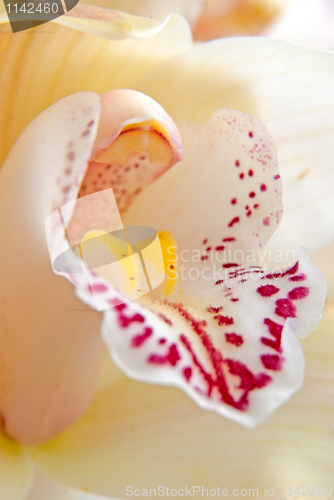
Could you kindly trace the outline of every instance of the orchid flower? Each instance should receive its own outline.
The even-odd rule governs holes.
[[[156,98],[177,122],[184,144],[185,151],[189,151],[189,133],[197,134],[199,145],[218,135],[210,126],[224,123],[227,115],[220,112],[203,124],[212,112],[223,107],[238,108],[260,117],[272,134],[277,147],[283,185],[306,196],[317,178],[326,175],[326,180],[318,182],[314,197],[307,197],[314,220],[309,231],[317,229],[317,244],[322,244],[332,236],[326,233],[331,219],[330,172],[327,161],[332,150],[312,155],[320,143],[329,144],[330,124],[326,117],[333,100],[329,88],[331,55],[318,53],[271,41],[222,41],[206,46],[191,47],[187,26],[178,16],[162,20],[139,20],[126,15],[96,11],[94,21],[86,7],[79,18],[69,16],[58,21],[69,27],[52,25],[55,31],[42,45],[27,33],[17,38],[3,34],[4,80],[6,112],[3,116],[2,152],[4,156],[22,128],[47,105],[69,93],[88,89],[101,94],[111,88],[132,87]],[[311,476],[307,460],[316,457],[312,469],[314,481],[330,481],[327,438],[331,431],[331,406],[330,397],[331,357],[325,358],[322,352],[330,352],[331,339],[329,331],[304,341],[311,366],[306,373],[306,385],[292,401],[252,433],[225,419],[201,410],[174,388],[157,388],[130,381],[109,365],[113,381],[106,377],[93,403],[81,419],[52,441],[38,446],[16,446],[3,438],[4,473],[8,477],[6,494],[23,498],[31,479],[27,452],[46,473],[73,486],[124,497],[126,484],[130,481],[140,487],[153,487],[163,483],[182,488],[185,481],[197,483],[199,466],[203,471],[203,487],[223,478],[228,487],[251,487],[251,474],[254,452],[259,458],[256,467],[261,485],[270,480],[277,487],[291,479],[291,465],[296,468],[295,480],[300,484]],[[26,328],[25,352],[36,353],[40,349],[51,354],[44,361],[46,375],[64,364],[69,369],[59,389],[70,412],[49,412],[50,422],[64,428],[84,411],[96,389],[102,348],[99,333],[100,316],[74,298],[72,284],[52,274],[43,234],[38,229],[50,212],[55,185],[43,169],[37,183],[24,168],[17,174],[8,166],[18,154],[25,165],[24,148],[16,145],[7,161],[3,178],[11,190],[2,189],[9,213],[20,219],[22,213],[36,216],[30,235],[13,234],[11,220],[2,217],[12,239],[12,263],[16,258],[21,270],[21,282],[16,281],[20,296],[20,314],[11,314],[12,329]],[[36,358],[24,356],[23,350],[11,352],[11,369],[19,389],[23,374],[30,398],[41,405],[41,415],[51,377],[36,381]],[[297,247],[306,234],[301,224],[293,223],[297,213],[301,220],[303,211],[291,196],[286,219],[295,234],[282,229],[280,241],[288,246],[287,237]],[[105,340],[114,348],[115,343],[109,328],[111,314],[118,322],[133,324],[128,313],[134,303],[121,310],[116,308],[106,312],[103,331]],[[132,209],[150,206],[140,203],[140,195],[153,196],[161,182],[174,172],[187,172],[186,159],[172,167],[134,199]],[[30,74],[30,89],[23,87],[13,69],[21,50],[35,57],[15,67]],[[241,116],[255,127],[248,132],[262,133],[268,147],[273,147],[269,135],[257,121],[237,112],[230,113],[243,123]],[[299,152],[304,152],[311,163],[311,180],[296,181],[304,167]],[[76,158],[78,173],[90,157],[84,140]],[[303,72],[318,86],[314,90],[305,85],[315,100],[305,100],[304,80],[297,77]],[[275,114],[284,101],[273,98],[273,90],[285,92],[289,108],[279,116]],[[47,155],[49,143],[32,134],[35,150]],[[16,403],[7,397],[18,432],[22,432]],[[42,281],[32,289],[25,264],[33,260],[30,273]],[[184,247],[181,235],[172,226],[170,230],[180,252]],[[276,299],[255,291],[254,296],[272,307]],[[145,309],[145,321],[156,317],[146,304],[142,304],[136,320]],[[209,322],[220,328],[216,317],[223,314],[204,310]],[[43,202],[28,202],[31,190],[42,193]],[[13,196],[17,178],[22,187],[17,208]],[[275,65],[279,56],[282,60],[281,75],[275,86]],[[291,286],[294,275],[281,276],[284,286]],[[298,310],[305,299],[287,298]],[[187,321],[180,311],[172,312],[174,321]],[[262,223],[261,230],[269,235],[276,218],[268,226]],[[295,330],[299,324],[291,317],[286,324]],[[75,344],[72,353],[68,348],[69,331]],[[44,334],[46,330],[57,334],[57,342]],[[314,395],[315,406],[310,408],[308,390]],[[51,302],[44,288],[49,286],[55,299]],[[312,136],[305,116],[312,115]],[[11,467],[17,475],[16,486],[9,474]],[[316,447],[314,436],[321,435],[321,448]],[[18,266],[12,274],[11,289],[17,278]],[[223,149],[229,158],[235,154],[226,145]],[[277,192],[269,202],[279,207]],[[303,119],[296,119],[293,114],[304,110]],[[79,318],[66,309],[80,309]],[[52,408],[57,409],[57,398],[51,398]],[[245,185],[253,180],[248,169]],[[197,100],[207,88],[208,98]],[[267,190],[259,191],[265,196],[271,192],[272,183]],[[269,168],[277,169],[273,155]],[[281,294],[293,291],[281,285]],[[122,345],[118,345],[118,356],[123,357]],[[229,203],[228,211],[241,205]],[[255,69],[249,63],[252,50]],[[126,217],[135,222],[129,208]],[[32,443],[36,436],[20,440]],[[176,80],[168,79],[168,89],[166,75],[175,75]],[[207,78],[197,72],[206,68]],[[321,99],[326,100],[327,110],[323,110]],[[215,302],[204,307],[220,308]],[[40,57],[36,59],[36,48],[41,48]],[[180,290],[174,287],[170,299]],[[23,293],[29,287],[35,294]],[[234,157],[233,173],[238,170]],[[178,122],[179,117],[193,123]],[[72,27],[81,28],[83,32],[75,32]],[[191,291],[184,287],[183,296]],[[25,133],[36,126],[36,120]],[[53,130],[46,120],[48,132]],[[261,62],[264,53],[267,65]]]

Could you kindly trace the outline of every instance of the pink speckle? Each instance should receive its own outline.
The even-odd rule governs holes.
[[[208,252],[212,250],[212,247],[210,246],[208,246],[205,251]]]
[[[206,255],[202,256],[201,257],[201,261],[203,261],[208,260],[208,256]]]
[[[66,156],[69,161],[74,161],[75,157],[75,155],[74,151],[69,151]]]
[[[260,190],[263,192],[267,190],[267,186],[265,184],[261,184],[260,186]]]
[[[207,311],[207,312],[216,314],[220,312],[222,309],[221,305],[220,307],[214,307],[210,306],[206,309]]]
[[[238,167],[240,166],[240,161],[238,160],[235,161],[235,166]]]
[[[240,218],[238,217],[236,217],[232,219],[228,225],[228,227],[232,227],[232,226],[240,221]]]
[[[297,300],[305,298],[309,295],[309,291],[310,291],[308,287],[298,287],[296,288],[295,288],[288,293],[288,298],[293,300]]]
[[[244,341],[241,335],[237,335],[236,333],[226,333],[225,336],[227,342],[237,346],[238,347],[242,345]]]
[[[192,368],[190,367],[186,367],[185,369],[184,367],[183,374],[184,376],[187,381],[189,382],[190,379],[192,374]]]
[[[99,284],[97,283],[90,286],[89,287],[92,292],[93,292],[101,293],[106,291],[109,289],[103,284]]]
[[[231,200],[231,204],[233,205],[237,203],[237,199],[236,198],[232,198]]]
[[[203,245],[207,244],[208,240],[207,238],[205,239],[204,239],[202,243]]]
[[[181,359],[179,354],[177,348],[176,344],[174,344],[170,346],[169,351],[166,355],[162,355],[156,354],[155,353],[151,354],[147,360],[148,363],[160,365],[167,364],[171,364],[169,365],[175,366],[180,359]]]
[[[223,242],[232,242],[237,240],[233,237],[230,237],[222,239]]]
[[[225,246],[221,245],[222,246],[218,246],[214,249],[219,252],[224,250],[225,248]]]
[[[279,174],[274,176],[274,180],[276,180],[280,179],[280,175]]]
[[[248,174],[251,178],[254,174],[253,169],[252,171],[251,168],[248,172]]]
[[[224,264],[221,266],[224,268],[238,267],[240,265],[236,263],[230,263],[232,262]]]
[[[261,360],[263,364],[267,369],[275,371],[280,371],[282,368],[282,362],[280,356],[276,355],[271,355],[267,354],[261,356]]]
[[[132,347],[137,348],[141,346],[152,334],[152,328],[146,327],[144,333],[137,335],[132,338],[131,343]]]
[[[254,198],[256,195],[257,194],[253,191],[249,193],[249,197],[252,198]]]
[[[273,348],[274,349],[279,352],[281,351],[281,336],[283,328],[283,326],[275,322],[268,318],[264,318],[264,324],[268,327],[269,333],[275,338],[273,339],[269,339],[265,337],[261,337],[261,341],[263,344]]]
[[[234,321],[232,317],[225,316],[221,315],[218,315],[214,316],[214,318],[217,322],[219,326],[227,325],[231,325],[234,324]]]
[[[253,138],[253,134],[254,135],[252,131],[249,131],[248,136],[251,138]]]
[[[270,219],[271,218],[267,217],[263,219],[263,225],[268,226],[270,225]]]
[[[273,285],[264,285],[266,286],[261,286],[257,288],[257,293],[258,293],[263,297],[270,297],[275,294],[279,292],[280,289]]]
[[[301,275],[293,276],[290,278],[289,277],[289,281],[299,282],[303,281],[307,279],[307,276],[304,274],[299,274]]]
[[[240,179],[243,179],[244,177],[244,173],[240,173],[239,176]]]
[[[160,338],[158,342],[160,343],[158,344],[165,344],[166,343],[166,339],[162,338]]]
[[[215,285],[219,285],[225,282],[223,281],[225,280],[217,280],[219,281],[215,282]]]
[[[285,318],[292,317],[296,317],[296,311],[297,311],[295,306],[290,299],[286,298],[288,299],[279,299],[275,301],[276,306],[275,313],[279,316]]]
[[[259,208],[259,204],[254,204],[253,207],[255,209]]]

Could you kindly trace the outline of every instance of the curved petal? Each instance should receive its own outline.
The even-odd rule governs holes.
[[[174,119],[184,118],[201,123],[216,109],[227,107],[241,110],[254,116],[260,120],[272,136],[277,149],[280,172],[283,184],[283,204],[285,211],[281,224],[271,241],[272,247],[296,251],[301,244],[311,251],[331,241],[334,235],[334,171],[331,166],[334,152],[334,132],[333,53],[320,52],[275,40],[262,38],[231,38],[197,45],[192,50],[161,65],[146,76],[136,88],[157,100]],[[168,76],[174,74],[173,80]]]
[[[178,257],[176,264],[180,269],[175,271],[180,277],[182,266],[189,269],[183,271],[187,277],[190,267],[193,276],[198,275],[196,280],[187,279],[180,282],[174,292],[178,294],[180,286],[185,294],[190,290],[197,295],[206,295],[208,283],[207,274],[211,276],[229,262],[247,263],[250,253],[254,253],[253,264],[257,264],[257,253],[268,240],[277,227],[282,212],[281,199],[281,183],[277,165],[276,150],[271,138],[260,122],[249,116],[235,110],[219,110],[210,117],[204,126],[183,122],[178,123],[184,149],[184,159],[138,195],[124,216],[125,223],[131,225],[141,224],[152,227],[159,231],[170,231],[176,241]]]
[[[297,264],[284,272],[274,273],[244,268],[229,272],[225,280],[216,283],[210,280],[211,296],[191,301],[188,297],[171,302],[167,300],[160,304],[146,304],[148,311],[135,304],[119,306],[105,313],[102,330],[103,337],[116,363],[131,377],[148,382],[174,385],[181,388],[203,408],[213,410],[246,426],[253,427],[264,419],[287,399],[302,385],[304,368],[303,353],[296,336],[304,337],[312,331],[320,320],[325,301],[326,285],[322,275],[309,260],[304,249]]]
[[[0,193],[0,222],[3,238],[0,250],[3,273],[0,284],[0,292],[3,305],[1,317],[0,352],[0,406],[6,432],[20,442],[34,442],[44,440],[59,432],[81,414],[90,403],[96,389],[102,347],[99,332],[100,315],[85,307],[75,298],[70,284],[54,275],[50,268],[50,261],[45,242],[45,221],[51,211],[63,203],[70,192],[66,187],[66,177],[78,168],[84,174],[94,138],[93,133],[85,134],[87,123],[93,131],[99,114],[99,96],[91,93],[84,93],[67,97],[57,108],[50,108],[33,121],[21,136],[10,153],[1,172]],[[64,181],[57,200],[53,200],[53,190],[57,180]]]
[[[41,471],[37,471],[35,481],[28,495],[24,500],[97,500],[113,500],[111,497],[107,497],[95,494],[91,492],[73,488],[58,482],[45,475]]]
[[[34,471],[33,465],[29,458],[20,448],[21,447],[5,437],[0,432],[0,493],[1,497],[7,500],[24,500],[29,489],[33,481]]]
[[[288,3],[280,16],[262,32],[262,36],[268,36],[306,45],[320,49],[334,50],[334,8],[332,0],[295,0]]]
[[[178,13],[185,17],[191,25],[196,21],[201,12],[201,10],[204,0],[170,0],[167,2],[164,0],[88,0],[83,3],[85,3],[102,7],[124,11],[132,15],[150,17],[158,17],[165,16],[172,13]]]
[[[256,35],[281,13],[286,4],[286,0],[230,0],[223,2],[215,0],[205,0],[202,12],[193,30],[194,38],[198,40],[207,40],[231,36]]]
[[[86,414],[60,437],[36,450],[36,460],[43,469],[56,478],[78,487],[85,486],[94,491],[122,498],[126,496],[126,487],[146,489],[162,486],[177,489],[199,485],[205,488],[226,488],[230,494],[234,488],[258,488],[259,496],[264,495],[265,488],[274,488],[276,497],[282,496],[282,485],[291,485],[292,489],[305,485],[309,487],[308,493],[314,485],[332,486],[333,413],[334,407],[332,395],[334,338],[332,332],[334,309],[327,308],[323,319],[315,333],[303,341],[308,368],[304,387],[266,423],[251,432],[219,417],[202,411],[175,389],[150,386],[132,381],[123,377],[100,393]]]
[[[157,20],[148,19],[142,20],[138,28],[138,19],[127,15],[125,25],[118,25],[118,39],[114,40],[106,39],[95,35],[105,28],[112,37],[114,20],[97,19],[91,22],[71,16],[63,16],[58,22],[68,22],[75,30],[51,22],[13,37],[8,24],[0,26],[1,37],[0,54],[0,104],[2,111],[0,118],[0,165],[20,133],[43,109],[60,99],[74,92],[89,90],[102,94],[113,89],[124,88],[135,88],[137,80],[157,64],[189,48],[191,43],[191,34],[187,22],[179,16],[175,15]],[[123,32],[123,40],[119,32],[122,28]],[[88,32],[79,32],[80,28]]]

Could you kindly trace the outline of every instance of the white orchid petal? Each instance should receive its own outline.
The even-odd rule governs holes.
[[[143,40],[159,35],[159,42],[167,36],[183,31],[182,43],[189,43],[191,40],[191,33],[188,25],[182,17],[176,14],[171,14],[167,16],[158,18],[133,16],[123,12],[106,9],[89,5],[80,4],[63,16],[59,17],[55,21],[59,24],[105,38],[116,40],[121,40],[131,38]]]
[[[33,481],[34,472],[34,468],[28,456],[27,456],[19,449],[19,445],[4,437],[0,431],[0,493],[2,498],[8,500],[25,500],[28,491]],[[4,424],[2,420],[0,424]]]
[[[84,173],[92,146],[100,104],[99,96],[90,92],[71,96],[60,102],[58,106],[47,109],[31,123],[14,146],[3,167],[0,186],[1,198],[0,222],[3,241],[1,248],[1,261],[4,272],[0,284],[1,299],[5,305],[1,314],[0,355],[1,412],[3,416],[5,432],[20,442],[34,442],[44,440],[64,429],[86,409],[95,393],[102,345],[98,331],[100,319],[98,315],[83,306],[74,296],[70,285],[52,274],[45,238],[44,222],[52,210],[66,202],[70,193],[78,191],[80,185],[75,183]],[[57,185],[57,197],[53,196]]]
[[[276,40],[261,38],[232,38],[195,46],[192,50],[160,66],[145,77],[137,88],[157,100],[173,118],[186,118],[192,121],[203,122],[215,109],[226,107],[238,109],[257,117],[269,131],[277,148],[279,165],[284,189],[283,204],[285,211],[282,222],[271,243],[272,247],[297,251],[302,244],[311,251],[329,242],[334,237],[334,171],[331,166],[334,149],[333,132],[334,128],[333,53],[320,52]],[[176,75],[171,79],[170,74]]]
[[[167,2],[164,0],[91,0],[83,2],[92,5],[96,5],[100,7],[104,7],[110,9],[114,9],[126,12],[132,15],[150,17],[158,17],[165,16],[172,13],[177,13],[185,17],[191,25],[196,21],[201,11],[204,0],[170,0]]]
[[[120,498],[125,497],[127,485],[142,489],[163,486],[177,489],[199,485],[209,490],[219,485],[229,491],[258,488],[259,498],[265,487],[274,487],[276,497],[282,493],[282,484],[291,484],[292,488],[309,485],[309,492],[314,484],[331,485],[333,476],[331,463],[333,443],[333,360],[334,344],[333,329],[334,307],[326,309],[323,319],[315,332],[303,341],[308,368],[303,388],[267,422],[251,431],[226,420],[215,414],[204,412],[178,390],[168,387],[163,388],[131,381],[124,376],[115,378],[114,383],[102,390],[86,414],[61,436],[51,443],[39,447],[35,454],[37,462],[48,474],[72,485]],[[203,473],[199,482],[199,464]]]
[[[191,34],[187,22],[179,16],[172,15],[158,21],[150,19],[142,20],[138,39],[129,35],[135,31],[137,17],[127,16],[123,39],[112,40],[101,37],[99,31],[104,27],[110,36],[121,27],[114,27],[115,21],[97,19],[90,21],[84,19],[64,16],[59,18],[59,22],[70,22],[77,30],[51,22],[35,28],[33,33],[42,33],[43,41],[42,47],[38,36],[31,36],[31,30],[25,31],[14,37],[8,23],[7,14],[4,14],[7,24],[0,26],[1,37],[0,58],[0,104],[2,111],[0,118],[0,163],[2,163],[17,137],[38,113],[58,100],[74,92],[89,90],[102,94],[113,89],[136,88],[135,82],[157,64],[191,47]],[[89,33],[91,22],[92,24],[97,36]],[[86,21],[89,25],[85,31]]]
[[[251,427],[263,420],[294,393],[302,385],[304,368],[303,352],[295,335],[304,336],[312,331],[320,320],[325,301],[326,285],[322,275],[309,260],[304,249],[297,264],[284,272],[274,273],[254,269],[231,271],[223,284],[211,282],[211,301],[198,301],[189,307],[182,301],[148,305],[146,310],[137,304],[121,305],[105,313],[102,330],[104,339],[114,360],[129,376],[142,381],[174,385],[182,389],[203,408],[213,410],[244,425]]]

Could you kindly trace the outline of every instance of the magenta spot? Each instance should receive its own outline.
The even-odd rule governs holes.
[[[69,151],[66,156],[69,161],[74,161],[75,157],[75,155],[74,151]]]
[[[230,263],[223,264],[222,267],[225,268],[238,267],[239,265],[240,264],[230,262]]]
[[[230,237],[222,239],[223,242],[230,242],[235,241],[237,240],[233,237]]]
[[[297,300],[305,298],[309,295],[309,291],[310,291],[308,287],[296,287],[288,293],[288,298],[293,300]]]
[[[231,298],[230,301],[233,302],[238,302],[239,300],[239,298]]]
[[[265,184],[261,184],[260,189],[262,192],[266,191],[267,190],[267,186]]]
[[[208,240],[207,238],[205,239],[204,239],[202,243],[203,245],[207,244]]]
[[[220,307],[214,307],[210,306],[205,310],[210,313],[215,313],[215,314],[219,313],[222,309],[221,305]]]
[[[217,251],[223,251],[225,248],[225,246],[221,245],[222,246],[218,246],[214,249]]]
[[[69,166],[67,167],[66,168],[64,172],[66,176],[67,174],[67,176],[71,174],[72,172],[71,166],[70,168]]]
[[[255,209],[259,208],[259,204],[254,204],[253,207]]]
[[[267,354],[261,356],[261,360],[263,364],[267,369],[275,371],[280,371],[282,368],[282,361],[280,356],[276,355],[271,355]]]
[[[253,169],[252,171],[251,168],[248,172],[248,174],[251,178],[254,174]]]
[[[233,205],[237,203],[237,199],[236,198],[232,198],[231,200],[231,204]]]
[[[189,382],[190,379],[192,375],[192,368],[190,367],[186,367],[185,369],[184,367],[183,374],[184,376],[187,381]]]
[[[158,344],[165,344],[166,340],[167,339],[161,338],[160,338],[158,342],[160,343]]]
[[[274,180],[276,180],[280,179],[280,175],[275,175],[274,178]]]
[[[97,283],[90,286],[90,290],[93,292],[96,292],[101,293],[106,291],[109,289],[103,284],[99,284]]]
[[[178,352],[176,344],[174,344],[170,346],[169,351],[166,355],[154,354],[156,353],[151,354],[147,360],[148,363],[160,365],[167,364],[171,364],[169,365],[175,366],[177,363],[181,358]]]
[[[87,127],[91,127],[95,122],[96,121],[92,120],[87,124]]]
[[[131,343],[132,347],[137,348],[141,346],[152,334],[152,328],[146,327],[144,333],[137,335],[132,338]]]
[[[208,259],[208,257],[206,254],[205,256],[201,256],[201,261],[204,261]]]
[[[235,161],[235,166],[238,167],[240,166],[240,161],[238,160]]]
[[[304,274],[299,274],[301,275],[291,276],[293,277],[289,278],[289,281],[299,282],[303,281],[307,279],[307,276]]]
[[[205,251],[208,252],[212,250],[212,247],[210,246],[208,247],[207,247]]]
[[[231,325],[234,324],[234,321],[232,317],[225,316],[221,315],[218,315],[214,316],[214,318],[217,322],[219,326],[227,325]]]
[[[269,333],[275,338],[273,339],[269,339],[265,337],[261,337],[261,342],[265,345],[271,347],[277,351],[281,352],[281,336],[283,328],[283,326],[275,322],[268,318],[264,318],[264,324],[268,327]]]
[[[251,138],[253,138],[253,132],[251,131],[249,131],[248,136]]]
[[[263,297],[270,297],[280,291],[278,290],[281,290],[273,285],[264,285],[266,286],[261,286],[257,288],[257,293],[258,293]]]
[[[217,280],[219,281],[215,282],[215,285],[218,285],[223,283],[225,281],[223,280]]]
[[[88,129],[87,129],[81,134],[82,136],[83,137],[84,137],[90,134],[90,130]]]
[[[279,316],[283,317],[284,318],[292,317],[296,317],[296,311],[297,311],[295,306],[291,301],[290,299],[279,299],[275,302],[276,306],[275,313]]]
[[[225,334],[226,340],[227,342],[237,346],[238,347],[242,345],[244,341],[241,335],[239,335],[235,333],[227,333]]]
[[[239,176],[240,179],[243,179],[244,177],[244,173],[240,173]]]
[[[240,218],[238,217],[236,217],[232,219],[228,225],[228,227],[232,227],[232,226],[240,221]]]
[[[270,219],[271,218],[267,217],[263,219],[263,225],[268,226],[270,225]]]

